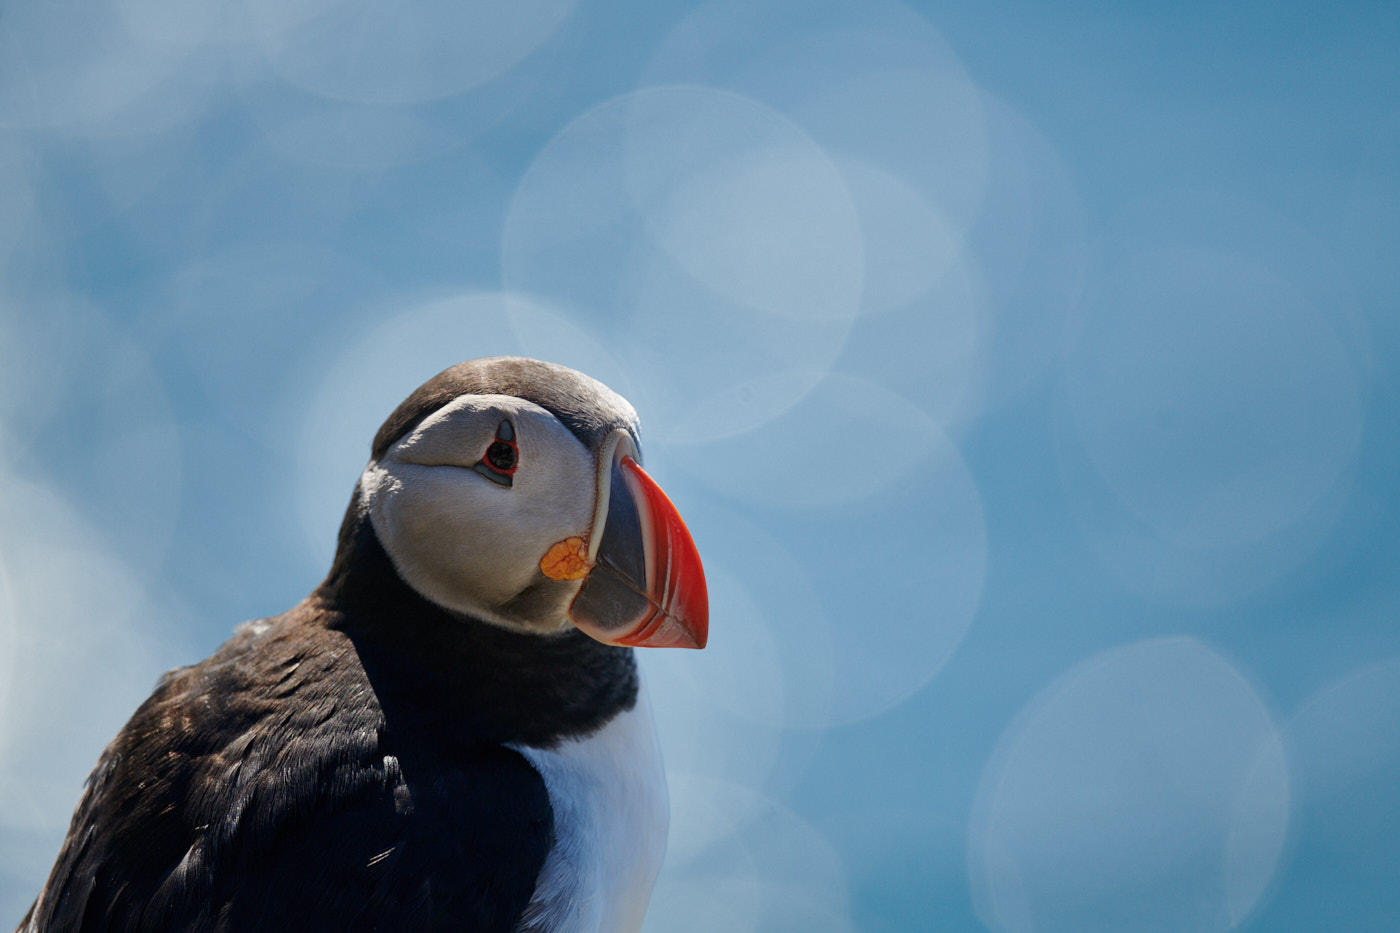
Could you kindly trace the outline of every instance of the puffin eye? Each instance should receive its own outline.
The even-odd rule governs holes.
[[[510,472],[514,470],[517,456],[515,448],[511,445],[500,441],[495,441],[488,448],[485,455],[485,459],[489,466],[501,472]]]
[[[508,420],[503,420],[498,427],[496,438],[488,447],[482,458],[473,468],[478,473],[498,484],[509,487],[513,485],[512,477],[518,465],[519,455],[513,427]]]

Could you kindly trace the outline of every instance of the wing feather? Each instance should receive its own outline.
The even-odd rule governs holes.
[[[140,930],[225,931],[295,929],[308,931],[451,930],[510,933],[524,910],[552,840],[552,815],[543,779],[518,752],[468,735],[425,735],[420,722],[405,730],[388,720],[350,642],[330,630],[266,621],[244,627],[207,662],[168,673],[104,753],[87,784],[51,876],[18,933],[133,933]]]

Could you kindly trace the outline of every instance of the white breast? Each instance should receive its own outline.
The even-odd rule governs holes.
[[[534,895],[523,916],[520,928],[558,933],[635,933],[639,930],[664,853],[668,822],[668,802],[664,772],[645,683],[641,685],[636,705],[593,735],[545,750],[513,745],[541,774],[548,790],[555,821],[555,844],[544,865]]]

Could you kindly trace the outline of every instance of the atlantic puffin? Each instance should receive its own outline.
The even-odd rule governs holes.
[[[167,673],[102,755],[87,783],[50,877],[18,929],[22,933],[125,931],[454,931],[458,933],[624,933],[639,930],[664,851],[668,809],[661,757],[633,647],[704,647],[709,620],[705,580],[698,552],[674,505],[641,467],[638,419],[632,405],[600,383],[565,366],[499,356],[452,366],[418,388],[383,422],[347,509],[329,575],[305,600],[281,615],[242,624],[211,658]]]

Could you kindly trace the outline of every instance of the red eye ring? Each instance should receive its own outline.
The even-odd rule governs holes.
[[[509,487],[513,485],[513,476],[519,464],[519,451],[516,441],[516,434],[513,424],[506,418],[498,426],[495,438],[473,469],[498,485]]]
[[[519,459],[518,446],[513,442],[509,442],[497,439],[489,445],[483,457],[481,462],[496,473],[505,476],[510,476],[514,474],[518,466]]]

